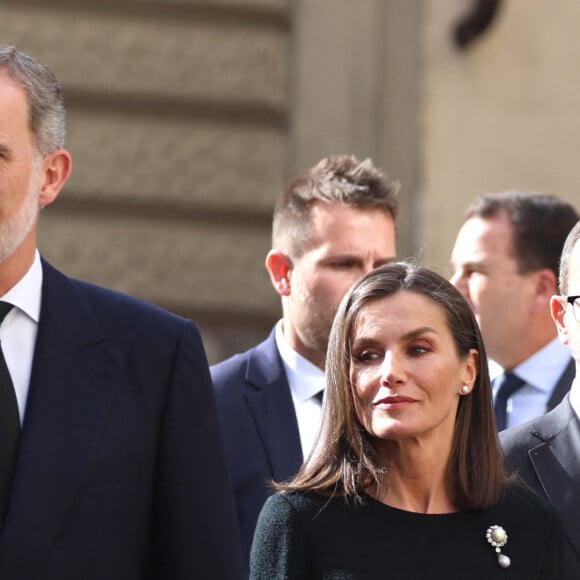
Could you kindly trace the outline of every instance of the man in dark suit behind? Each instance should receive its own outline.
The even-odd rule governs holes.
[[[576,365],[576,375],[569,393],[555,409],[536,419],[500,433],[500,440],[509,468],[517,472],[536,492],[545,497],[559,508],[573,550],[569,568],[577,571],[569,577],[580,578],[580,480],[580,381],[580,261],[580,221],[571,231],[564,245],[560,266],[559,285],[562,295],[553,295],[550,303],[551,313],[556,325],[561,342],[569,347]]]
[[[574,376],[574,363],[567,348],[560,343],[549,311],[550,298],[557,291],[559,262],[565,238],[580,217],[574,205],[554,195],[535,192],[506,191],[481,195],[467,208],[465,221],[458,234],[452,254],[452,262],[455,272],[451,281],[471,304],[483,335],[488,355],[504,369],[491,383],[498,431],[517,425],[553,409],[568,391]]]
[[[395,259],[395,220],[398,208],[396,197],[399,184],[389,181],[368,159],[362,162],[350,155],[328,157],[291,181],[278,197],[273,218],[273,246],[266,258],[266,267],[275,290],[281,296],[283,317],[264,342],[211,368],[228,461],[234,484],[234,492],[246,566],[258,514],[271,490],[269,480],[282,481],[295,474],[310,450],[317,433],[321,413],[320,398],[324,385],[324,369],[328,337],[336,307],[349,286],[361,275],[378,266]]]
[[[199,334],[193,323],[119,293],[68,278],[41,259],[36,247],[36,226],[39,209],[53,202],[70,174],[71,160],[64,144],[64,106],[56,77],[44,65],[11,47],[0,44],[0,307],[6,315],[0,327],[0,440],[0,578],[8,580],[154,580],[229,579],[242,577],[237,525],[207,363]]]

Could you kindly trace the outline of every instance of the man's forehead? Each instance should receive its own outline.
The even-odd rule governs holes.
[[[512,257],[512,233],[511,224],[506,220],[494,218],[486,218],[474,217],[467,220],[460,229],[452,254],[454,260],[472,260],[477,255],[481,257],[490,254],[504,255],[507,257]]]
[[[580,239],[575,244],[573,248],[572,252],[570,256],[569,273],[569,286],[576,282],[576,287],[580,293]]]

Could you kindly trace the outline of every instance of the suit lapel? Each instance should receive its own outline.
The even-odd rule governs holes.
[[[283,481],[296,473],[303,459],[296,416],[290,390],[282,362],[275,343],[275,329],[269,337],[253,351],[249,359],[245,379],[251,384],[246,393],[246,401],[265,450],[274,480]]]
[[[575,361],[571,357],[570,360],[555,386],[547,403],[546,410],[549,411],[555,408],[569,391],[575,376]]]
[[[580,447],[580,424],[569,402],[569,397],[566,397],[562,403],[553,411],[543,417],[536,425],[532,434],[543,442],[529,451],[529,456],[537,475],[546,494],[550,501],[559,508],[563,521],[574,546],[580,546],[580,521],[577,516],[580,511],[580,493],[578,489],[580,478],[580,459],[578,451]]]
[[[28,400],[8,517],[0,542],[0,569],[19,569],[24,577],[30,577],[54,539],[78,493],[91,461],[118,381],[129,343],[128,337],[108,340],[78,286],[44,263],[42,304]],[[19,552],[23,546],[34,546],[34,551],[25,553]]]

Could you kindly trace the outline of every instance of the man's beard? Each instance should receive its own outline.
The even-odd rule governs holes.
[[[300,308],[308,313],[307,318],[303,320],[300,326],[300,333],[303,341],[306,347],[316,351],[325,357],[327,352],[329,336],[333,319],[333,314],[326,313],[327,307],[325,304],[321,304],[310,294],[303,289],[299,294]]]
[[[22,243],[25,238],[34,226],[37,220],[39,210],[38,197],[38,180],[42,159],[41,155],[36,155],[33,164],[26,195],[20,207],[17,211],[9,220],[4,223],[0,223],[0,263],[10,256]]]

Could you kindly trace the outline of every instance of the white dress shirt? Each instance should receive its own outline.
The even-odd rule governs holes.
[[[545,413],[547,404],[554,388],[570,361],[570,352],[568,347],[562,344],[558,338],[554,338],[543,348],[514,368],[512,372],[525,381],[525,385],[518,390],[508,399],[506,409],[507,423],[506,428],[515,426]],[[493,390],[493,398],[495,398],[499,385],[494,383]]]
[[[317,393],[324,389],[325,383],[325,376],[323,371],[292,349],[283,334],[282,327],[282,321],[278,321],[276,328],[275,337],[278,350],[281,356],[290,388],[298,423],[301,445],[304,458],[308,457],[313,447],[317,437],[322,414],[321,403],[316,397]]]
[[[27,400],[40,313],[42,285],[42,267],[38,250],[36,252],[33,264],[20,281],[7,292],[0,299],[14,305],[7,315],[0,328],[0,341],[5,360],[11,376],[14,387],[19,410],[21,425],[23,422]]]

